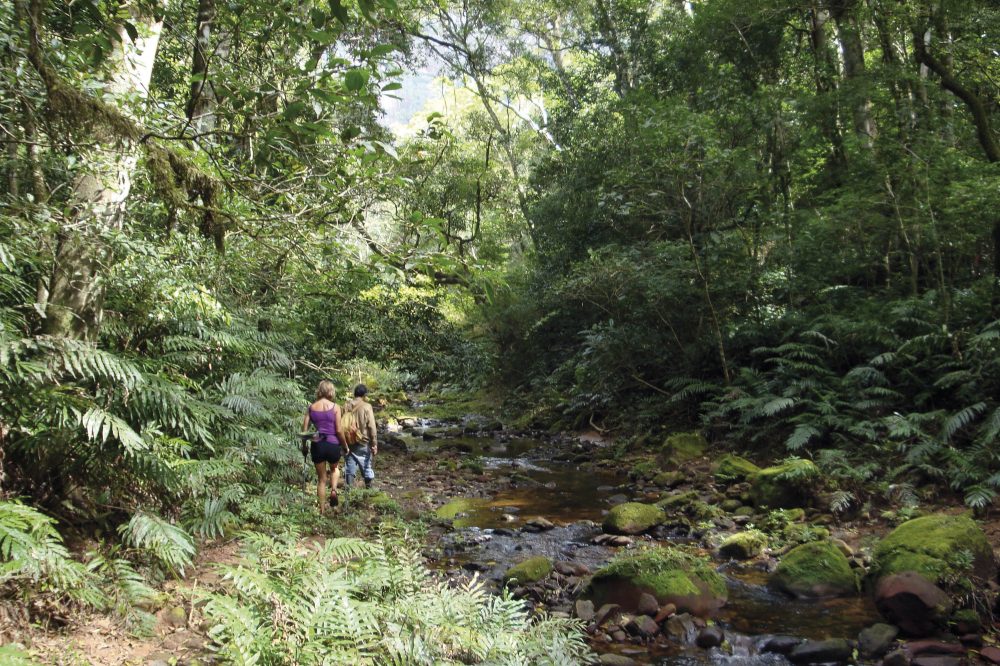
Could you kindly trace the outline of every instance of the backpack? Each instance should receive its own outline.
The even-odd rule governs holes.
[[[350,406],[352,401],[348,401],[344,406],[341,417],[341,428],[344,434],[345,442],[346,446],[354,446],[361,438],[359,426],[359,422],[356,411],[361,401],[354,401],[354,410]]]

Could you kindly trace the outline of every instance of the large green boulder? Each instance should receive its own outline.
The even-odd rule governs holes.
[[[756,507],[787,508],[801,506],[807,502],[811,495],[811,489],[819,476],[819,470],[812,461],[801,459],[793,459],[779,465],[761,469],[752,480],[751,489],[751,499]]]
[[[730,454],[725,454],[714,464],[712,470],[716,480],[726,483],[751,479],[761,470],[758,466],[746,459],[736,455]]]
[[[771,584],[783,591],[798,598],[845,596],[856,594],[858,590],[858,580],[847,558],[836,545],[829,541],[817,541],[798,546],[789,551],[781,560],[770,580]]]
[[[620,555],[595,573],[584,595],[598,606],[607,603],[617,603],[627,612],[638,612],[639,599],[644,593],[653,595],[661,606],[670,603],[674,604],[679,612],[688,612],[707,617],[727,601],[727,588],[724,578],[714,570],[711,562],[707,557],[694,555],[675,547],[659,546]]]
[[[542,556],[536,556],[523,561],[515,565],[508,569],[503,578],[505,583],[515,581],[519,584],[532,583],[541,580],[550,574],[553,569],[552,561],[546,557]]]
[[[704,455],[708,444],[706,439],[699,433],[678,433],[668,436],[664,442],[661,453],[667,462],[678,464],[691,461]]]
[[[632,535],[641,533],[664,522],[665,518],[664,512],[659,506],[633,502],[627,502],[613,507],[603,521],[603,528],[606,533]]]
[[[933,514],[905,522],[888,535],[876,546],[871,574],[877,579],[890,575],[911,571],[918,573],[932,583],[948,585],[970,576],[989,581],[996,575],[996,567],[991,547],[983,530],[971,517],[964,515]]]

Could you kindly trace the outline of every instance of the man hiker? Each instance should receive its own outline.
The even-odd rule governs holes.
[[[378,447],[376,425],[373,408],[365,399],[367,388],[364,384],[358,384],[354,390],[354,398],[345,404],[345,409],[353,414],[356,421],[358,436],[357,443],[351,447],[351,455],[346,455],[345,483],[349,489],[351,486],[360,467],[366,488],[370,488],[375,476],[372,466],[372,458],[378,453]]]

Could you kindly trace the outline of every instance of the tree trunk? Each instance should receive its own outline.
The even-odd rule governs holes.
[[[840,181],[846,164],[846,159],[838,122],[838,108],[831,94],[836,87],[834,62],[832,62],[826,26],[830,18],[829,12],[814,2],[810,12],[810,38],[814,59],[814,76],[818,96],[829,100],[832,108],[820,120],[820,125],[830,147],[829,168],[835,183]]]
[[[852,99],[854,131],[865,147],[871,148],[875,132],[874,122],[871,116],[871,105],[868,93],[868,83],[866,74],[864,46],[857,19],[858,0],[838,0],[830,5],[836,25],[844,64],[844,74]]]
[[[125,204],[131,188],[132,174],[138,159],[138,147],[132,137],[120,136],[100,144],[80,161],[87,166],[74,180],[68,202],[72,212],[59,237],[51,278],[44,330],[51,335],[93,340],[98,334],[103,314],[104,274],[112,258],[106,237],[121,229]],[[132,22],[139,33],[134,41],[123,26],[117,27],[118,40],[105,87],[105,95],[124,101],[126,96],[146,98],[162,26],[162,19],[153,17],[147,5],[137,4],[133,8]]]

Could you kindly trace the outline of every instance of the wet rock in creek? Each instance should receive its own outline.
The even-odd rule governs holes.
[[[798,664],[823,663],[845,663],[851,658],[853,650],[849,642],[844,639],[827,639],[829,640],[815,641],[809,640],[794,647],[788,655],[789,660],[793,663]]]
[[[961,657],[951,656],[925,655],[914,658],[911,662],[911,666],[962,666],[966,661]]]
[[[883,659],[882,666],[909,666],[909,656],[901,649],[897,649],[887,654]]]
[[[617,604],[609,603],[601,606],[596,613],[593,622],[599,626],[604,624],[605,622],[613,620],[619,617],[621,613],[621,607]]]
[[[919,574],[913,571],[908,571],[900,574],[887,576],[879,580],[875,593],[875,604],[881,614],[899,627],[904,633],[914,636],[928,635],[938,626],[943,624],[951,612],[952,602],[945,592]]]
[[[610,653],[607,653],[600,656],[599,663],[603,666],[636,666],[637,662],[629,657]]]
[[[578,618],[586,624],[589,624],[595,617],[595,611],[593,603],[590,600],[576,600],[575,607],[575,613],[577,618]]]
[[[980,656],[989,663],[996,664],[1000,664],[1000,647],[991,646],[982,649],[980,652]]]
[[[627,502],[613,507],[603,522],[604,531],[613,534],[633,535],[641,533],[662,523],[666,517],[663,511],[658,506],[633,502]]]
[[[659,603],[655,597],[647,592],[640,595],[637,607],[637,614],[653,617],[656,616],[660,609]]]
[[[540,532],[554,529],[555,525],[550,521],[543,517],[537,517],[527,521],[527,522],[522,529],[529,532]]]
[[[720,646],[723,642],[725,638],[723,630],[716,625],[703,628],[699,633],[695,641],[696,645],[701,648],[706,649]]]
[[[543,556],[536,556],[528,559],[508,569],[504,577],[504,581],[507,582],[515,580],[519,583],[529,583],[538,581],[549,575],[552,571],[552,561]]]
[[[771,653],[787,655],[797,646],[803,642],[802,638],[791,636],[772,636],[765,639],[762,643],[760,649],[761,653]]]
[[[858,581],[847,559],[837,547],[828,541],[808,543],[795,547],[783,557],[771,579],[771,583],[779,589],[797,597],[845,596],[857,593]]]
[[[937,655],[963,655],[968,651],[965,647],[959,644],[935,640],[908,641],[902,648],[913,657],[932,654]]]
[[[899,632],[898,628],[892,625],[882,623],[878,623],[861,631],[858,638],[858,646],[860,655],[865,658],[877,658],[884,655],[892,644]]]

